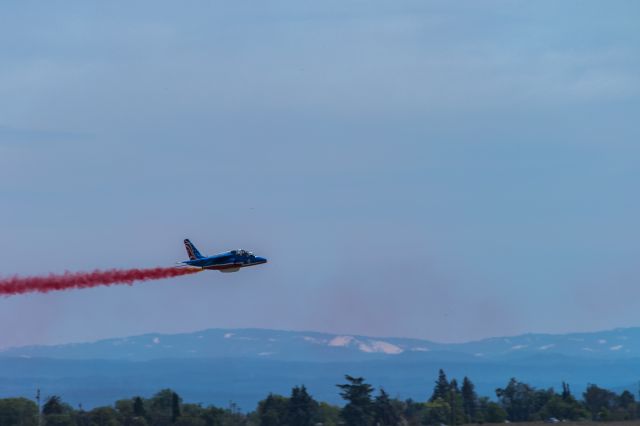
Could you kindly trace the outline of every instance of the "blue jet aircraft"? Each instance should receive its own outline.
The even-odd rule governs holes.
[[[237,272],[240,268],[267,263],[267,259],[255,256],[253,253],[240,249],[234,250],[207,257],[203,256],[189,240],[185,238],[184,243],[190,260],[179,263],[188,266],[211,270],[218,270],[226,273],[233,272]]]

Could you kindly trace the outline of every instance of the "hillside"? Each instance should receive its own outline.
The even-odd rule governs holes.
[[[58,394],[71,403],[91,407],[138,394],[147,396],[161,388],[172,387],[189,400],[224,406],[233,400],[245,409],[250,409],[269,392],[288,393],[292,385],[305,384],[318,399],[336,403],[340,402],[335,384],[340,383],[344,374],[361,375],[376,387],[382,386],[394,396],[424,400],[430,393],[439,368],[444,368],[450,377],[470,376],[480,394],[491,396],[496,388],[504,385],[511,376],[540,387],[559,387],[561,380],[570,383],[574,392],[581,392],[589,382],[617,390],[627,388],[635,392],[640,374],[640,358],[638,354],[639,328],[590,333],[559,335],[526,335],[458,344],[442,344],[416,339],[385,338],[255,329],[230,330],[220,329],[174,335],[154,334],[65,345],[12,348],[0,353],[0,397],[21,395],[32,398],[36,388],[41,387],[44,394]]]
[[[558,335],[544,334],[528,334],[516,336],[493,338],[458,344],[445,344],[419,339],[395,338],[384,338],[311,332],[283,331],[260,329],[211,329],[191,333],[173,334],[148,334],[122,338],[101,340],[94,342],[47,346],[30,346],[6,349],[0,352],[0,357],[40,357],[62,359],[100,359],[141,361],[171,358],[264,358],[286,361],[363,361],[396,357],[437,359],[439,353],[446,352],[448,357],[453,356],[500,360],[550,354],[574,357],[604,359],[624,359],[640,357],[640,327],[587,333],[574,333]]]

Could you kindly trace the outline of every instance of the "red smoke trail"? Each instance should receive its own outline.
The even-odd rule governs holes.
[[[44,293],[59,290],[89,288],[103,285],[126,284],[130,285],[135,281],[141,281],[154,280],[174,277],[196,273],[202,269],[167,267],[158,267],[146,269],[113,270],[86,272],[67,272],[57,275],[53,274],[39,277],[18,277],[0,278],[0,295],[14,295],[32,292],[39,292]]]

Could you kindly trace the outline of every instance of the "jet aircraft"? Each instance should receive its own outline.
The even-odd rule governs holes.
[[[218,270],[226,273],[233,272],[237,272],[240,268],[267,263],[267,259],[256,256],[252,253],[241,249],[233,250],[207,257],[202,255],[195,246],[191,243],[189,239],[185,239],[184,243],[190,260],[179,262],[181,264],[187,266],[210,270]]]

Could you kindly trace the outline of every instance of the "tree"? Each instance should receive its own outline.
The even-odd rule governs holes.
[[[533,415],[536,410],[536,394],[535,389],[527,384],[518,381],[513,377],[504,389],[496,389],[496,395],[500,401],[501,405],[508,414],[508,419],[512,421],[528,421],[533,420]]]
[[[581,404],[571,395],[563,397],[564,393],[560,395],[553,395],[540,410],[540,419],[544,420],[552,417],[563,420],[581,420],[589,417],[589,414]]]
[[[341,423],[340,418],[340,408],[336,406],[323,402],[319,402],[318,409],[317,419],[318,423],[320,423],[325,426],[336,426]]]
[[[71,426],[75,423],[72,418],[71,414],[73,410],[68,404],[64,403],[60,397],[56,395],[54,395],[47,398],[42,409],[46,426]]]
[[[45,417],[45,426],[75,426],[76,424],[72,418],[69,414],[50,414]]]
[[[346,375],[347,384],[341,384],[337,385],[341,390],[340,395],[347,403],[343,409],[341,414],[347,426],[367,426],[372,424],[373,420],[371,396],[373,389],[370,385],[365,383],[363,377],[354,377]]]
[[[204,419],[207,426],[223,426],[223,420],[226,414],[224,409],[213,406],[206,407],[208,408],[203,408],[200,417]],[[189,407],[185,406],[185,412],[188,413],[187,408]]]
[[[99,407],[94,409],[87,413],[87,417],[88,417],[92,426],[120,426],[121,424],[118,420],[118,414],[114,408],[110,407]]]
[[[590,384],[583,394],[584,404],[587,409],[591,414],[593,420],[606,420],[609,418],[610,410],[614,408],[616,395],[611,391],[601,388],[596,385]]]
[[[255,422],[247,423],[248,417],[243,414],[239,411],[238,406],[234,402],[230,402],[229,408],[222,410],[222,415],[220,419],[220,426],[244,426],[248,424],[254,425],[260,422]],[[284,397],[278,397],[285,399]]]
[[[144,402],[142,398],[138,396],[133,399],[133,406],[132,408],[133,412],[133,416],[136,418],[142,418],[146,417],[146,411]]]
[[[381,388],[378,395],[375,399],[373,404],[374,412],[374,424],[377,426],[394,426],[400,424],[402,418],[399,411],[385,390]]]
[[[206,414],[206,409],[200,404],[188,403],[184,403],[181,407],[181,417],[202,417]]]
[[[569,384],[563,381],[562,384],[562,393],[561,395],[563,400],[567,401],[565,400],[573,399],[573,397],[571,393]]]
[[[318,409],[318,404],[308,393],[304,384],[302,387],[293,387],[288,403],[287,422],[288,426],[309,426],[314,424]]]
[[[173,392],[172,395],[172,399],[171,414],[172,422],[175,423],[178,418],[181,415],[180,410],[180,404],[181,402],[179,397],[177,393]]]
[[[409,426],[415,426],[422,425],[424,420],[427,416],[427,412],[426,405],[423,403],[415,401],[411,399],[404,400],[402,414],[404,418]]]
[[[545,416],[541,417],[541,412],[542,408],[546,405],[552,400],[556,398],[557,396],[553,388],[546,389],[534,390],[533,404],[532,411],[530,418],[532,420],[545,420]]]
[[[637,412],[638,408],[633,394],[627,390],[624,390],[620,395],[616,397],[615,402],[615,407],[610,418],[612,420],[631,420],[637,418]]]
[[[265,400],[259,402],[258,409],[259,426],[279,426],[284,424],[288,413],[288,399],[279,395],[269,394]]]
[[[635,398],[633,394],[627,390],[625,390],[617,397],[616,402],[616,404],[621,407],[626,409],[630,408],[634,403],[635,405]]]
[[[47,398],[43,406],[42,411],[43,415],[64,414],[65,408],[60,397],[60,396],[54,395]]]
[[[205,420],[201,418],[197,417],[187,416],[181,416],[174,424],[174,426],[207,426],[207,424]]]
[[[117,411],[120,422],[126,426],[130,424],[132,420],[135,416],[133,410],[134,401],[131,399],[122,399],[124,400],[119,400],[115,402],[115,410]]]
[[[136,417],[132,418],[128,425],[129,426],[148,426],[148,424],[145,418],[143,417]]]
[[[433,425],[444,424],[448,424],[451,416],[451,407],[445,400],[441,398],[437,398],[436,400],[427,402],[426,405],[426,413],[424,421],[426,424]]]
[[[432,394],[429,401],[432,402],[439,398],[445,401],[449,399],[449,393],[450,385],[447,379],[445,372],[440,368],[437,381],[435,382],[435,386]]]
[[[478,400],[476,416],[475,422],[482,424],[483,423],[504,423],[507,419],[507,414],[505,410],[497,403],[492,401],[487,397],[479,397]]]
[[[180,397],[171,389],[163,389],[154,395],[149,401],[149,406],[147,412],[147,419],[149,423],[155,426],[165,426],[170,425],[174,422],[175,406],[176,399],[178,404],[178,409],[181,401]]]
[[[507,419],[507,412],[498,404],[494,402],[489,402],[486,407],[486,411],[485,420],[488,423],[505,423]]]
[[[0,425],[7,426],[36,426],[38,422],[38,409],[36,404],[31,400],[24,398],[10,398],[6,399],[0,399]]]
[[[478,402],[474,384],[473,384],[469,378],[465,376],[463,380],[463,383],[461,391],[463,409],[465,417],[465,422],[468,423],[474,422],[476,418],[477,404]]]
[[[448,397],[447,401],[450,407],[449,422],[452,425],[460,425],[466,422],[464,411],[462,395],[460,391],[456,380],[452,379],[449,385]]]

